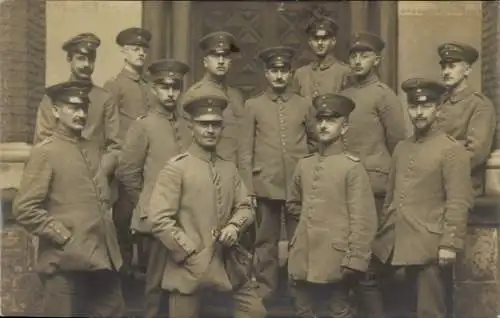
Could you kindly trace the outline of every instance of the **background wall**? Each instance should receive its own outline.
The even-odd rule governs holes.
[[[69,75],[65,52],[61,48],[64,41],[79,33],[88,32],[94,33],[101,38],[101,44],[97,52],[96,66],[93,78],[97,85],[103,85],[106,80],[118,73],[122,66],[123,61],[118,46],[115,42],[115,38],[119,31],[129,27],[141,27],[142,1],[94,1],[48,0],[46,3],[47,29],[46,52],[46,82],[47,86],[67,79]]]

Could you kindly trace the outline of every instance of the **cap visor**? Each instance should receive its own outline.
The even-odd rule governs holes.
[[[198,115],[194,117],[193,116],[193,120],[198,121],[222,121],[223,119],[224,118],[220,115],[216,114],[201,114],[203,115]]]

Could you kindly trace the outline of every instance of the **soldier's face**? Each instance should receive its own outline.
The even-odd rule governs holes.
[[[126,63],[127,63],[135,67],[143,67],[148,53],[148,48],[142,46],[136,45],[124,45],[122,48],[122,52],[124,55]]]
[[[317,116],[316,119],[316,129],[320,143],[327,144],[335,141],[342,135],[347,131],[347,122],[345,117],[335,116]]]
[[[193,138],[198,145],[205,149],[210,150],[214,150],[216,146],[220,139],[221,134],[223,129],[223,121],[220,119],[203,120],[199,119],[191,120],[191,126],[192,130]]]
[[[369,50],[364,50],[362,51],[354,51],[350,52],[349,57],[349,63],[352,73],[356,76],[362,76],[366,75],[370,72],[378,65],[380,61],[380,57],[374,52]]]
[[[95,58],[96,58],[95,54],[85,54],[74,52],[67,58],[70,65],[71,72],[74,78],[82,80],[86,80],[90,79],[95,67]]]
[[[161,104],[168,109],[171,110],[175,109],[177,101],[181,93],[181,82],[174,82],[172,83],[155,83],[153,86],[153,92],[158,98]]]
[[[410,104],[408,106],[408,110],[409,116],[416,130],[421,131],[428,129],[436,119],[438,114],[437,103],[433,102],[426,102],[428,103]]]
[[[465,79],[469,74],[471,70],[470,65],[463,61],[458,61],[454,62],[445,62],[441,63],[441,73],[444,84],[449,87],[455,87]]]
[[[213,52],[204,57],[204,66],[209,73],[213,75],[221,77],[226,75],[231,65],[232,60],[230,54],[226,52],[224,53],[217,53]]]
[[[315,34],[309,37],[309,45],[315,54],[316,55],[320,57],[323,57],[329,53],[335,46],[336,42],[336,38],[333,36],[326,34]]]
[[[288,66],[284,66],[282,67],[273,67],[267,68],[265,72],[265,76],[268,82],[272,88],[277,89],[282,89],[286,88],[293,74],[292,69]]]
[[[87,112],[87,105],[77,105],[66,103],[61,103],[52,108],[54,116],[58,120],[61,125],[70,130],[77,132],[81,132],[84,128],[86,122]]]

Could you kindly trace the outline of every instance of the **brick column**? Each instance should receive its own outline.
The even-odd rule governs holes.
[[[0,3],[0,70],[2,86],[0,93],[0,169],[0,194],[3,225],[1,236],[1,291],[2,315],[27,315],[36,313],[41,297],[39,280],[32,270],[34,262],[34,245],[31,237],[11,220],[11,203],[19,184],[24,162],[29,154],[30,146],[26,144],[31,142],[34,130],[36,110],[43,94],[45,75],[45,0],[5,0]]]

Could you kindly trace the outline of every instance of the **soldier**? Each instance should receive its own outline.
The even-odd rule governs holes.
[[[338,29],[337,23],[332,19],[328,17],[313,18],[307,26],[306,31],[309,37],[308,43],[316,56],[316,60],[304,66],[297,69],[294,78],[294,87],[300,95],[305,97],[311,101],[315,97],[321,94],[332,93],[337,93],[346,87],[348,83],[349,67],[344,63],[336,59],[333,53],[336,43],[336,37]]]
[[[307,156],[298,162],[287,198],[287,211],[297,225],[290,243],[288,270],[295,298],[295,305],[298,316],[302,318],[320,317],[319,309],[323,304],[328,306],[328,317],[352,317],[348,297],[351,284],[358,274],[367,270],[371,251],[370,247],[377,228],[376,209],[367,172],[359,159],[345,152],[341,139],[348,129],[348,116],[356,106],[350,98],[334,94],[318,95],[313,101],[316,112],[316,128],[319,140],[319,153]]]
[[[116,43],[121,47],[121,51],[124,57],[124,66],[120,73],[106,82],[103,87],[112,93],[114,102],[118,109],[120,121],[119,135],[121,140],[124,140],[131,123],[141,116],[146,115],[155,98],[151,93],[151,89],[143,77],[143,70],[151,37],[151,33],[144,29],[134,27],[123,30],[116,36]],[[118,197],[113,206],[113,218],[118,231],[118,237],[122,254],[124,259],[124,264],[122,271],[125,277],[133,275],[132,265],[133,253],[133,239],[129,230],[133,205],[122,182],[117,182],[117,191]],[[142,257],[138,261],[143,262]]]
[[[402,83],[402,88],[407,94],[409,115],[415,130],[414,136],[410,139],[400,142],[394,151],[387,190],[387,194],[377,236],[372,247],[374,255],[384,264],[390,264],[393,270],[401,266],[405,271],[405,276],[416,284],[417,292],[417,318],[444,318],[446,310],[444,285],[441,276],[442,270],[455,261],[457,252],[463,248],[468,212],[473,203],[473,192],[470,175],[470,158],[461,144],[438,129],[436,122],[439,103],[446,88],[441,84],[427,79],[413,78]]]
[[[374,196],[378,214],[382,210],[392,154],[397,143],[406,137],[404,110],[399,99],[387,85],[381,82],[377,74],[377,68],[381,60],[380,55],[385,46],[384,41],[374,34],[366,32],[360,32],[353,35],[350,47],[349,62],[352,72],[352,85],[341,93],[349,97],[357,104],[349,118],[349,127],[344,140],[348,151],[361,159],[368,173]],[[384,317],[381,296],[378,291],[372,268],[369,269],[355,290],[360,301],[360,309],[363,313],[361,317],[371,317],[375,318]]]
[[[235,318],[265,318],[265,311],[260,300],[257,296],[245,268],[252,262],[239,256],[247,254],[239,252],[238,238],[254,221],[254,216],[245,187],[242,182],[235,164],[222,158],[216,154],[215,149],[223,128],[223,111],[227,104],[227,98],[219,91],[215,89],[213,94],[193,99],[183,106],[190,119],[194,142],[186,153],[175,157],[161,170],[151,196],[149,212],[153,233],[168,250],[167,261],[162,283],[162,287],[170,292],[169,310],[171,318],[193,318],[199,316],[199,298],[204,290],[214,290],[231,292],[235,303]],[[246,262],[235,262],[239,259]]]
[[[58,121],[51,136],[34,146],[24,171],[18,195],[15,199],[13,212],[18,222],[32,234],[38,236],[39,242],[37,266],[44,289],[44,298],[43,317],[71,317],[76,315],[85,317],[123,317],[124,304],[117,270],[123,265],[111,216],[109,189],[107,185],[108,179],[98,173],[101,163],[102,149],[84,134],[86,115],[89,102],[88,94],[92,87],[91,81],[70,81],[51,86],[46,90],[53,103],[53,115]]]
[[[198,96],[203,95],[205,91],[211,92],[214,89],[222,90],[227,96],[229,103],[223,114],[224,116],[224,127],[221,140],[217,148],[217,153],[225,159],[230,160],[238,164],[238,133],[239,123],[243,115],[243,107],[244,101],[240,91],[227,85],[227,75],[233,58],[232,54],[240,51],[232,34],[220,31],[208,34],[201,39],[198,46],[206,53],[203,59],[203,64],[205,68],[205,75],[201,80],[190,87],[181,98],[181,105]]]
[[[256,97],[248,100],[245,104],[246,115],[242,124],[244,125],[240,147],[240,172],[250,195],[257,199],[257,228],[255,249],[256,257],[256,278],[259,285],[258,294],[267,300],[276,289],[278,282],[278,244],[280,236],[282,210],[285,204],[287,184],[291,182],[293,173],[298,160],[314,149],[314,126],[313,107],[306,99],[295,93],[289,85],[292,75],[291,63],[294,53],[293,49],[286,47],[271,47],[259,53],[259,57],[265,65],[265,75],[269,85],[268,90]]]
[[[100,147],[106,150],[103,154],[100,167],[100,174],[111,179],[118,161],[118,155],[120,147],[119,132],[119,120],[118,111],[109,92],[91,83],[91,76],[94,70],[96,57],[96,51],[101,42],[97,36],[91,33],[82,33],[71,38],[63,44],[62,49],[67,52],[67,58],[70,68],[70,80],[76,80],[87,81],[92,84],[88,95],[90,102],[86,118],[86,123],[82,133],[85,139],[93,141]],[[53,113],[53,105],[49,96],[44,95],[38,109],[36,118],[34,144],[38,143],[51,136],[54,130],[57,125],[57,121]]]
[[[455,42],[441,44],[438,49],[443,80],[448,89],[448,95],[441,106],[438,119],[439,125],[443,131],[452,136],[466,148],[471,158],[472,180],[476,197],[484,193],[484,181],[485,165],[491,151],[493,139],[495,133],[496,119],[494,106],[489,99],[469,86],[468,79],[473,63],[478,59],[478,51],[469,45]]]
[[[132,216],[131,225],[132,231],[145,235],[148,254],[148,261],[146,273],[145,306],[145,317],[158,317],[161,301],[161,282],[166,259],[166,250],[161,243],[151,235],[151,225],[148,219],[148,213],[150,197],[159,172],[167,160],[185,151],[191,142],[191,134],[184,119],[177,112],[177,101],[182,89],[183,77],[189,70],[189,66],[180,61],[166,59],[157,61],[150,65],[149,72],[153,81],[153,92],[157,97],[157,104],[149,112],[147,116],[141,117],[131,124],[124,142],[117,171],[117,175],[125,187],[135,209]]]

